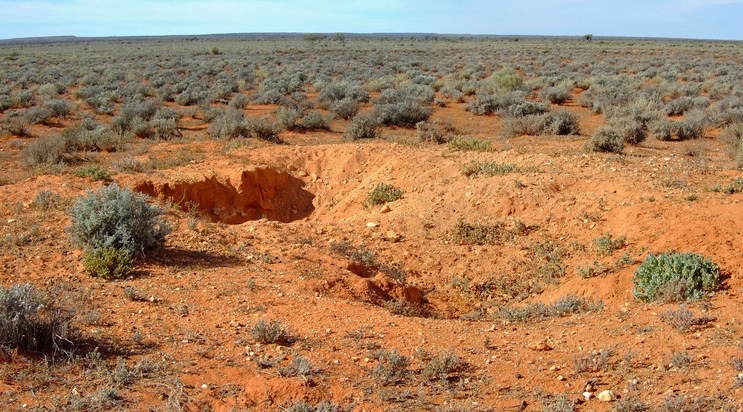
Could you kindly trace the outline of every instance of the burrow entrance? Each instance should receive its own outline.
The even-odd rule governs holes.
[[[286,223],[307,217],[314,211],[313,201],[314,196],[311,192],[304,190],[304,182],[287,173],[268,168],[260,168],[242,172],[239,185],[235,186],[229,181],[220,181],[216,176],[208,177],[201,181],[190,182],[156,183],[149,181],[142,182],[133,187],[136,191],[175,203],[186,209],[196,209],[202,215],[213,221],[228,224],[238,224],[263,218]]]

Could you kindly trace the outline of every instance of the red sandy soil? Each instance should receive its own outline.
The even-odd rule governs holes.
[[[132,279],[107,282],[84,274],[80,252],[71,247],[64,229],[70,224],[66,207],[41,212],[33,202],[39,190],[51,190],[69,201],[102,184],[68,174],[24,177],[18,148],[2,140],[2,172],[14,180],[0,188],[2,233],[20,233],[37,223],[41,241],[0,254],[0,278],[5,285],[26,281],[42,287],[73,285],[100,317],[82,328],[85,335],[128,350],[123,357],[129,365],[144,357],[165,362],[163,374],[119,389],[124,409],[148,411],[176,401],[172,383],[177,378],[185,385],[179,399],[190,410],[274,410],[300,400],[312,403],[328,400],[356,411],[421,410],[503,411],[538,410],[560,393],[581,402],[577,410],[610,411],[616,403],[582,398],[588,382],[593,395],[610,389],[622,399],[635,396],[656,407],[672,394],[691,398],[723,396],[731,410],[742,407],[743,392],[730,359],[743,356],[741,312],[743,301],[743,195],[712,192],[709,188],[743,176],[725,155],[723,145],[712,138],[694,143],[695,156],[688,156],[689,143],[648,141],[621,156],[589,153],[582,149],[587,137],[536,137],[498,138],[499,119],[495,116],[473,116],[456,103],[435,112],[434,119],[447,119],[466,133],[491,139],[497,151],[486,153],[452,151],[445,146],[375,142],[345,142],[339,134],[345,122],[333,122],[333,132],[283,134],[290,145],[252,145],[228,151],[197,128],[187,129],[184,142],[151,144],[143,153],[166,157],[186,150],[201,155],[192,163],[148,174],[118,174],[113,178],[120,184],[158,197],[173,227],[164,252],[143,262]],[[678,306],[641,303],[631,296],[633,272],[647,254],[669,250],[700,253],[716,262],[727,276],[724,286],[709,302],[689,305],[697,313],[715,317],[713,322],[684,333],[659,320],[659,313]],[[67,404],[72,389],[86,397],[108,383],[84,372],[81,366],[52,366],[47,378],[40,378],[38,360],[16,354],[0,366],[0,398],[6,410]],[[498,279],[525,285],[536,264],[534,245],[548,241],[567,249],[565,276],[521,303],[503,289],[484,292],[476,287]],[[569,293],[605,302],[604,311],[526,323],[512,323],[497,316],[499,306],[554,301]],[[446,234],[458,221],[512,224],[515,219],[535,228],[501,245],[474,246],[453,244]],[[394,349],[412,358],[408,382],[385,387],[372,376],[374,348]],[[375,252],[379,262],[399,265],[408,273],[404,284],[380,273],[362,273],[331,246],[343,242]],[[417,372],[428,363],[424,354],[454,353],[470,366],[448,383],[426,380]],[[298,340],[290,347],[256,344],[249,330],[260,320],[280,320]],[[301,354],[320,370],[310,378],[282,377],[275,368],[261,369],[255,359],[269,356],[283,366]],[[461,175],[462,165],[474,160],[515,164],[530,171],[491,177],[471,178]],[[387,208],[364,206],[369,192],[382,181],[400,187],[406,194]],[[574,359],[605,348],[615,351],[605,370],[577,373]],[[429,318],[394,315],[383,306],[392,298],[425,303]],[[609,266],[626,253],[633,263],[598,277],[583,279],[576,269],[598,261]],[[627,238],[627,246],[608,257],[597,256],[592,241],[606,233]],[[565,107],[580,115],[584,135],[589,135],[603,120],[570,102]],[[687,368],[669,367],[673,352],[686,351],[692,360]],[[139,290],[147,300],[130,301],[123,291],[129,285]],[[385,136],[414,137],[414,130],[385,130]],[[480,310],[479,320],[460,319]]]

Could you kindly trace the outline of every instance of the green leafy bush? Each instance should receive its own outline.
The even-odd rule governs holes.
[[[120,279],[125,278],[133,271],[133,256],[128,250],[109,247],[104,247],[85,252],[84,260],[84,266],[87,272],[95,277],[100,277],[106,279]]]
[[[380,183],[375,187],[369,195],[367,199],[367,204],[374,205],[380,205],[389,202],[395,201],[403,197],[404,192],[400,189],[392,185],[384,183]]]
[[[467,151],[488,152],[493,150],[490,142],[485,140],[480,139],[475,137],[457,136],[452,140],[448,144],[450,149],[456,150]]]
[[[71,212],[72,225],[69,229],[73,243],[89,251],[102,248],[124,249],[133,254],[144,254],[162,247],[169,229],[168,225],[162,219],[163,210],[148,203],[145,196],[136,194],[126,188],[122,188],[114,184],[89,193],[86,197],[80,198],[74,205]]]
[[[718,288],[720,280],[720,272],[718,266],[705,257],[691,253],[665,253],[657,256],[650,254],[638,268],[633,279],[634,286],[633,293],[636,298],[646,301],[681,301],[697,299],[701,299]]]
[[[111,180],[111,176],[109,172],[97,165],[87,165],[79,168],[75,170],[74,174],[79,177],[87,177],[94,181],[100,181],[98,180],[106,181]]]

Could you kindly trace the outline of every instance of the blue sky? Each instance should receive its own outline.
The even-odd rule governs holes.
[[[191,34],[250,32],[415,32],[542,35],[578,35],[591,32],[595,35],[677,37],[743,40],[743,0],[450,0],[215,0],[130,0],[126,1],[90,0],[0,0],[0,38],[61,35],[93,36]]]

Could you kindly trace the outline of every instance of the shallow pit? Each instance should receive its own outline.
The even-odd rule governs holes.
[[[269,168],[256,168],[258,169],[242,171],[239,184],[235,186],[227,179],[223,180],[215,176],[205,178],[200,181],[184,181],[157,183],[146,181],[136,184],[134,190],[154,197],[175,203],[188,210],[196,210],[203,216],[214,222],[229,224],[240,224],[245,222],[264,218],[269,220],[287,223],[307,217],[314,211],[313,200],[315,195],[304,189],[304,182],[288,173]]]

